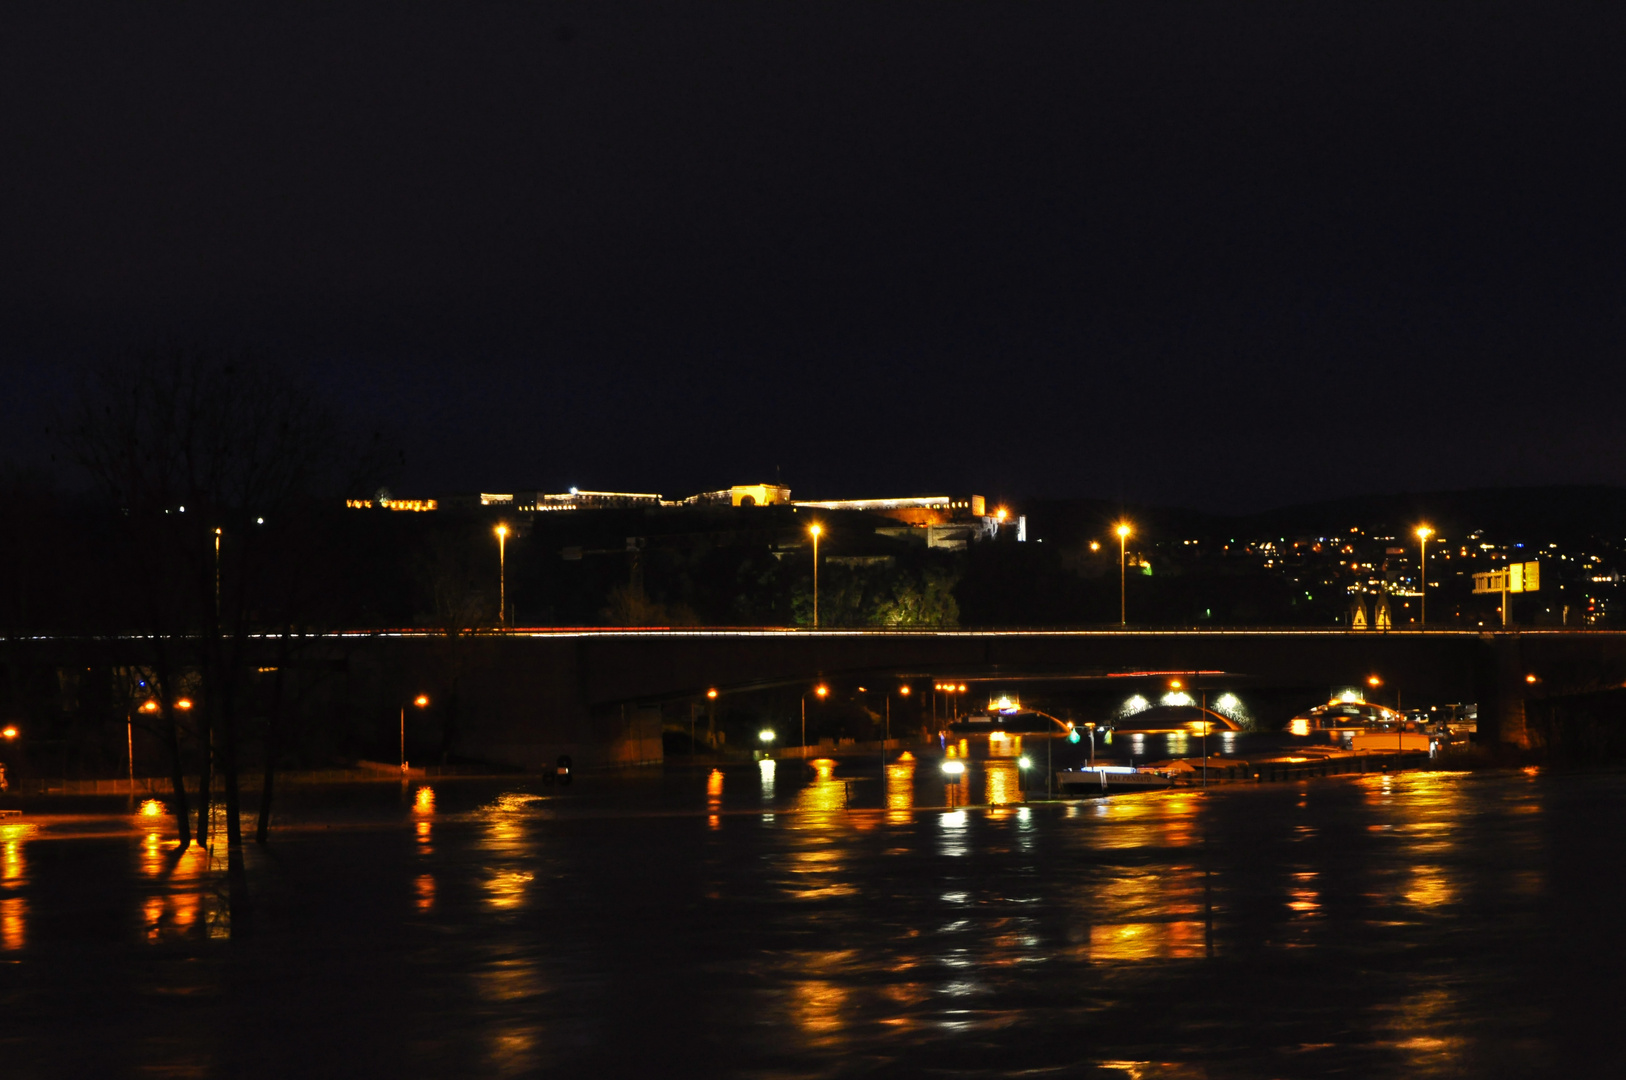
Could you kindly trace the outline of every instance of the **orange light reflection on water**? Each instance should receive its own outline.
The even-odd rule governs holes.
[[[847,786],[845,782],[834,777],[835,761],[827,758],[818,758],[809,763],[814,768],[814,777],[798,794],[797,809],[803,812],[797,816],[798,825],[823,826],[834,823],[838,818],[847,823]],[[853,819],[851,823],[856,827],[866,827],[863,819]]]
[[[1014,804],[1024,801],[1021,785],[1019,768],[1014,760],[989,760],[985,765],[987,801],[990,805],[999,806]]]
[[[886,795],[888,812],[887,819],[894,824],[906,824],[911,820],[914,802],[915,759],[906,752],[898,760],[887,766],[887,788]]]
[[[27,905],[23,896],[0,898],[0,950],[15,951],[23,949],[26,943],[26,927]]]
[[[479,844],[493,861],[487,868],[486,901],[490,907],[502,911],[519,909],[528,903],[530,886],[536,875],[530,867],[535,857],[534,845],[530,833],[529,816],[532,806],[542,801],[535,795],[508,793],[498,797],[485,812],[485,829]]]

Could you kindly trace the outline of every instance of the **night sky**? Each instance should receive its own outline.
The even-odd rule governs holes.
[[[0,28],[0,462],[45,462],[44,418],[82,363],[167,342],[257,351],[305,370],[357,429],[379,430],[406,455],[393,487],[402,494],[576,486],[680,494],[782,476],[800,498],[974,490],[1008,497],[1085,495],[1240,511],[1357,493],[1564,482],[1626,483],[1626,310],[1626,71],[1621,4],[532,3],[96,4],[10,0]]]

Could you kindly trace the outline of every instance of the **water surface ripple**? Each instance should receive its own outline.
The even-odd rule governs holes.
[[[275,841],[233,879],[219,851],[174,852],[163,818],[30,816],[0,823],[0,1071],[6,1076],[744,1076],[1136,1077],[1526,1076],[1618,1070],[1622,941],[1619,908],[1626,775],[1420,772],[1129,796],[1094,802],[1024,802],[1019,779],[982,764],[958,788],[923,763],[823,762],[680,768],[642,777],[584,778],[572,789],[469,781],[337,791],[293,789]]]

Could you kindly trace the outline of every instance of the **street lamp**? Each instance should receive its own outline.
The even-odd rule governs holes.
[[[403,704],[400,711],[400,767],[404,779],[407,772],[407,764],[404,754],[404,729],[405,705]],[[421,694],[413,699],[412,704],[421,709],[426,708],[429,704],[429,698],[425,695]]]
[[[1420,601],[1419,624],[1421,629],[1426,627],[1426,544],[1429,537],[1433,534],[1433,530],[1425,525],[1420,525],[1415,529],[1415,534],[1419,540],[1420,548],[1419,577]]]
[[[1126,540],[1132,531],[1130,525],[1126,522],[1120,522],[1114,530],[1120,541],[1120,626],[1127,626],[1126,609]]]
[[[819,567],[818,548],[819,538],[822,532],[822,526],[813,523],[809,530],[812,539],[813,563],[813,626],[816,630],[819,626],[818,583],[818,571]]]
[[[802,756],[805,762],[807,755],[806,722],[806,699],[809,693],[816,694],[821,701],[828,695],[828,687],[821,683],[812,690],[803,693],[800,700],[801,708],[801,732]]]
[[[499,542],[499,624],[506,627],[505,570],[505,543],[509,530],[506,524],[499,524],[494,530]]]

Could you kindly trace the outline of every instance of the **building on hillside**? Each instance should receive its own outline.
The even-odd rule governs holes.
[[[620,508],[647,508],[671,505],[658,494],[596,491],[581,490],[572,486],[566,493],[553,494],[540,491],[522,491],[515,494],[514,509],[521,512],[542,512],[572,510]]]

